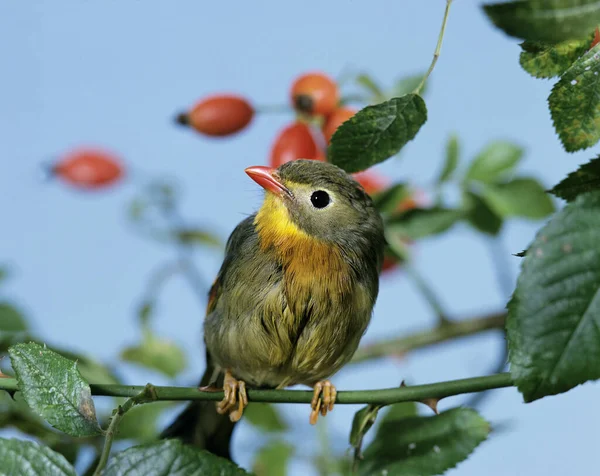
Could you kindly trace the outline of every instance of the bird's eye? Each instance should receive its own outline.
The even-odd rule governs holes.
[[[327,206],[330,202],[330,198],[327,192],[320,190],[313,192],[310,199],[312,204],[315,208],[321,209]]]

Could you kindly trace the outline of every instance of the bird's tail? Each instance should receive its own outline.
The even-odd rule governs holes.
[[[215,403],[211,401],[195,401],[190,403],[166,429],[160,435],[160,439],[173,438],[178,439],[185,443],[208,451],[218,456],[231,459],[230,450],[230,443],[235,425],[227,415],[221,415],[217,413]],[[210,356],[207,356],[207,367],[199,386],[213,385],[219,388],[223,383],[223,374],[220,374],[215,382],[211,382],[214,376],[215,367],[211,362]]]

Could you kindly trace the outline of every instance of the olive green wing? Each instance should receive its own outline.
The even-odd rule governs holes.
[[[224,259],[217,276],[210,289],[208,297],[208,302],[206,310],[206,316],[214,311],[217,305],[219,299],[223,293],[223,285],[236,259],[240,259],[239,253],[240,253],[243,245],[249,237],[255,234],[255,229],[253,223],[255,218],[255,214],[249,216],[238,224],[229,237],[226,246]]]

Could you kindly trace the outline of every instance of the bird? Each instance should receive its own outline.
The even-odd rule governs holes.
[[[176,438],[231,460],[229,447],[235,423],[240,420],[248,403],[247,388],[278,389],[303,384],[314,389],[309,420],[312,425],[334,408],[337,391],[329,379],[351,359],[370,321],[378,294],[385,242],[383,221],[371,198],[353,177],[332,163],[298,158],[278,167],[254,166],[245,169],[246,174],[265,190],[264,200],[259,210],[240,222],[227,240],[224,260],[210,291],[203,328],[207,366],[199,387],[204,390],[223,389],[224,398],[216,404],[204,401],[192,402],[162,434],[160,438]]]

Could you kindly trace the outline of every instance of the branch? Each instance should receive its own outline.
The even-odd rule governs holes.
[[[506,313],[502,312],[486,315],[486,316],[456,321],[445,321],[445,323],[435,328],[404,337],[380,341],[373,344],[370,344],[358,349],[350,363],[357,363],[376,358],[386,357],[392,355],[400,355],[416,349],[444,342],[455,338],[467,336],[490,330],[499,329],[503,329],[505,323]]]
[[[438,399],[458,395],[514,386],[509,372],[487,376],[455,380],[423,385],[409,386],[375,390],[345,391],[338,392],[336,404],[376,404],[383,405],[411,401],[419,401],[427,399]],[[199,400],[204,401],[218,401],[223,399],[223,391],[202,391],[197,388],[160,386],[153,386],[153,400],[174,401]],[[270,390],[248,389],[248,400],[256,402],[289,403],[310,403],[313,397],[313,391],[293,390]],[[98,396],[135,397],[145,390],[146,386],[132,386],[109,384],[90,384],[92,394]],[[0,383],[0,389],[11,391],[18,390],[16,378],[1,378]]]
[[[92,476],[100,476],[108,461],[114,437],[115,437],[121,420],[126,413],[137,404],[149,402],[155,400],[154,387],[148,383],[142,391],[128,399],[123,404],[118,406],[114,411],[105,435],[105,442],[97,467]]]
[[[436,64],[441,52],[441,48],[446,27],[450,7],[452,0],[446,0],[446,6],[442,23],[441,29],[438,37],[438,41],[434,52],[433,59],[428,70],[420,83],[413,92],[415,94],[419,94],[428,78],[433,70]]]

